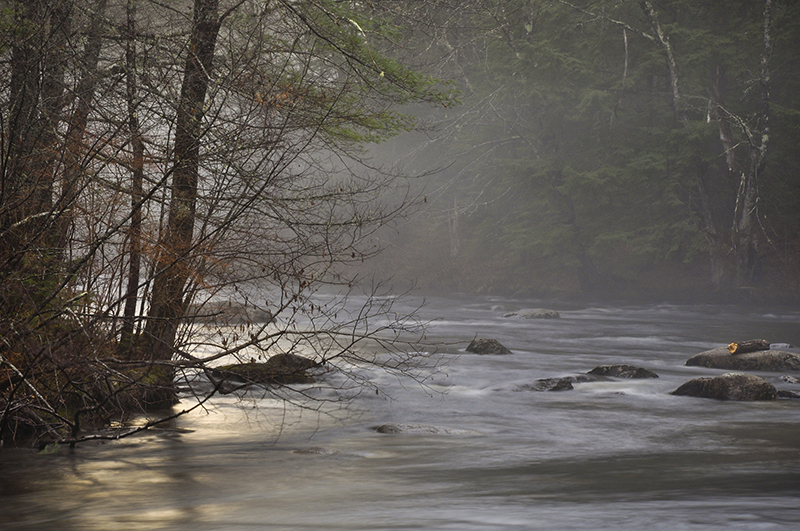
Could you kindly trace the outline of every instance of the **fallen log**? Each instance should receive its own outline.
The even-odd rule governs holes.
[[[770,350],[770,345],[769,341],[762,339],[751,340],[730,343],[727,348],[731,355],[766,350]]]

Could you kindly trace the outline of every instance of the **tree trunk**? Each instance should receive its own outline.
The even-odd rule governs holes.
[[[736,258],[736,286],[742,288],[752,284],[757,265],[758,237],[757,229],[758,221],[758,180],[765,166],[769,136],[770,92],[770,62],[772,51],[771,24],[772,26],[771,10],[772,0],[764,0],[764,20],[763,29],[764,41],[761,58],[761,69],[760,82],[762,90],[762,109],[759,117],[760,125],[760,134],[752,132],[745,127],[749,148],[748,167],[746,172],[742,170],[737,194],[732,231],[732,242]]]
[[[656,11],[650,2],[645,0],[640,2],[640,7],[648,20],[656,36],[656,42],[664,49],[666,56],[670,79],[670,84],[672,95],[672,104],[677,117],[683,123],[687,123],[687,116],[681,98],[677,68],[677,63],[675,59],[671,44],[667,36],[664,32],[657,17]]]
[[[55,2],[49,17],[49,44],[42,60],[43,76],[41,94],[41,113],[39,123],[40,132],[36,159],[38,187],[36,202],[42,212],[50,211],[52,207],[53,186],[57,160],[58,126],[61,121],[64,103],[64,79],[67,62],[67,50],[71,29],[72,2]]]
[[[717,226],[711,205],[711,195],[708,190],[707,175],[708,169],[698,161],[697,165],[697,186],[698,200],[697,209],[701,224],[700,229],[707,243],[712,286],[718,291],[724,289],[729,281],[729,277],[726,256],[729,252],[730,247],[720,233]]]
[[[457,201],[457,196],[454,196],[453,206],[453,210],[450,222],[450,254],[453,259],[457,258],[460,252],[460,240],[459,217],[459,213]]]
[[[173,178],[166,231],[161,240],[159,262],[160,271],[154,283],[151,304],[145,334],[147,338],[147,356],[154,360],[169,360],[172,356],[178,324],[185,311],[185,285],[191,274],[190,258],[192,245],[197,194],[201,132],[205,98],[212,69],[212,63],[220,22],[218,14],[218,0],[195,0],[193,26],[189,44],[178,110],[174,146]]]
[[[121,342],[125,350],[131,347],[134,333],[136,309],[139,289],[141,262],[141,228],[142,220],[141,203],[143,195],[144,160],[144,147],[137,114],[137,82],[135,58],[136,54],[135,36],[136,38],[135,5],[134,0],[127,0],[126,84],[126,93],[128,113],[129,131],[131,139],[132,161],[131,218],[129,234],[130,249],[129,268],[121,333]]]
[[[58,129],[64,104],[64,82],[71,22],[71,2],[20,2],[13,2],[15,36],[10,45],[10,82],[7,115],[1,119],[4,129],[0,147],[0,274],[3,278],[10,274],[35,275],[40,279],[48,277],[57,267],[50,252],[55,238],[52,221],[52,196],[58,149]],[[39,295],[44,295],[46,282],[37,282],[24,288],[31,302],[39,300]],[[18,307],[7,310],[18,312]]]
[[[77,102],[68,127],[65,143],[63,182],[61,193],[57,207],[61,210],[57,248],[64,250],[67,246],[68,232],[73,220],[72,207],[84,183],[83,174],[84,166],[83,162],[92,158],[85,153],[84,140],[89,115],[97,86],[99,57],[102,45],[102,26],[107,0],[100,0],[92,14],[88,32],[88,39],[83,52],[81,77],[76,88]]]
[[[32,162],[35,157],[36,130],[39,94],[40,58],[41,51],[37,46],[42,46],[45,39],[40,33],[44,25],[43,16],[38,2],[18,2],[13,3],[14,27],[19,28],[11,45],[9,101],[8,117],[3,125],[7,130],[2,156],[2,182],[0,186],[0,213],[4,216],[0,230],[4,236],[3,251],[13,259],[15,249],[25,241],[26,226],[16,225],[38,211],[37,205],[31,200],[36,176],[32,175]]]

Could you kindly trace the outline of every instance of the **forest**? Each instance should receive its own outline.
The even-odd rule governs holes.
[[[32,437],[40,445],[126,436],[202,406],[218,393],[236,391],[217,373],[222,360],[245,364],[247,373],[281,353],[304,353],[312,365],[339,375],[338,389],[370,388],[352,368],[366,362],[409,376],[427,354],[414,346],[425,334],[415,317],[392,312],[392,290],[407,283],[429,290],[511,294],[528,297],[797,302],[800,292],[800,100],[800,7],[791,2],[471,0],[467,1],[211,0],[3,0],[0,8],[0,441]],[[266,393],[313,408],[315,402],[269,366]],[[145,424],[112,432],[92,431],[99,426],[124,426],[127,415],[167,407]],[[358,288],[370,294],[357,312],[347,313],[348,295]],[[182,385],[189,385],[191,399],[170,410]]]
[[[385,235],[388,251],[375,269],[432,290],[553,298],[695,302],[779,302],[795,304],[800,296],[800,128],[800,72],[798,6],[793,2],[711,1],[518,1],[457,2],[446,9],[418,15],[415,27],[438,76],[458,82],[461,105],[435,112],[421,111],[430,126],[424,134],[406,135],[384,151],[420,172],[441,170],[425,182],[423,209],[411,222]]]
[[[249,383],[245,373],[236,373],[238,385],[214,376],[221,360],[251,363],[272,386],[268,392],[295,401],[303,399],[285,384],[305,376],[305,362],[343,373],[341,387],[349,388],[347,367],[361,355],[355,346],[378,335],[390,357],[382,360],[390,371],[417,351],[395,348],[402,334],[418,332],[411,316],[401,316],[376,327],[371,320],[390,312],[391,301],[370,300],[350,316],[342,306],[355,279],[346,267],[375,255],[374,231],[410,208],[401,175],[370,166],[363,147],[414,127],[414,119],[396,110],[402,104],[450,105],[454,98],[446,84],[406,66],[401,59],[381,52],[397,32],[392,22],[358,3],[233,0],[154,1],[142,0],[14,0],[1,3],[0,168],[0,440],[34,439],[39,446],[125,436],[201,406],[218,392],[233,392]],[[125,424],[130,415],[158,408],[165,409],[142,426],[112,433],[96,433],[96,427]],[[181,411],[170,410],[181,384],[192,397]],[[313,298],[321,288],[344,295],[339,298]],[[400,200],[379,201],[389,190]],[[296,351],[309,355],[297,364]]]

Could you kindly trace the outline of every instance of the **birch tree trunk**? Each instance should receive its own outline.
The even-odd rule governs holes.
[[[682,103],[678,75],[677,64],[669,38],[663,30],[658,19],[655,9],[650,2],[645,0],[640,2],[640,6],[656,36],[655,42],[664,49],[667,60],[667,65],[669,72],[673,106],[678,118],[682,123],[686,123],[687,119],[686,113]]]
[[[760,132],[753,132],[742,119],[726,111],[721,95],[719,70],[715,71],[712,83],[712,107],[718,126],[729,174],[739,181],[734,208],[730,239],[735,258],[734,288],[748,287],[753,281],[757,263],[758,243],[758,178],[766,164],[766,156],[769,137],[770,72],[770,60],[772,53],[771,24],[771,10],[772,0],[765,0],[763,29],[764,41],[761,58],[760,82],[762,90],[762,109],[758,117]],[[640,1],[640,6],[650,24],[658,42],[666,52],[674,108],[680,122],[687,123],[687,117],[681,101],[676,61],[669,40],[659,23],[655,9],[649,1]],[[701,215],[705,222],[704,231],[709,242],[712,261],[712,276],[716,283],[720,278],[720,261],[714,257],[719,253],[714,246],[717,236],[708,204],[707,193],[700,177]],[[739,163],[736,156],[736,143],[733,137],[731,122],[737,123],[747,137],[748,154],[746,167]]]

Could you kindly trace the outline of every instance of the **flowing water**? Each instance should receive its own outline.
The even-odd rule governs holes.
[[[49,454],[7,448],[0,451],[0,529],[99,530],[103,529],[236,530],[390,530],[401,529],[456,530],[620,529],[629,530],[794,530],[800,521],[800,400],[749,403],[717,401],[674,396],[668,393],[690,378],[724,372],[683,365],[690,355],[740,339],[765,338],[775,343],[800,344],[800,312],[716,306],[557,306],[561,319],[525,320],[502,318],[505,312],[518,308],[543,306],[542,302],[450,297],[430,299],[421,316],[434,320],[427,339],[442,342],[453,358],[423,385],[377,371],[371,374],[381,393],[369,390],[355,397],[344,410],[324,402],[322,416],[253,393],[241,400],[229,394],[204,411],[195,411],[163,429],[120,441],[85,445]],[[581,373],[608,363],[628,363],[656,371],[660,379],[601,381],[577,384],[573,390],[549,393],[522,389],[537,379]],[[475,336],[497,338],[514,353],[488,357],[463,352],[465,345]],[[387,423],[418,425],[411,433],[379,434],[373,427]],[[800,385],[781,381],[782,374],[761,374],[779,387],[800,392]]]

